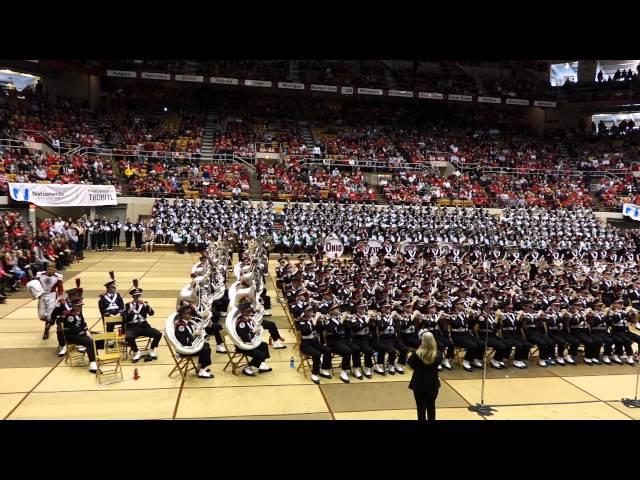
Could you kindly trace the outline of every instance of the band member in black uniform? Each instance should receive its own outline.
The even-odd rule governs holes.
[[[560,311],[559,312],[560,301],[556,300],[550,303],[551,309],[547,311],[543,314],[547,328],[547,336],[556,344],[556,364],[563,366],[567,364],[575,364],[573,358],[565,352],[569,342],[565,336],[566,329],[565,320]],[[579,344],[579,340],[573,338],[573,343]]]
[[[51,314],[51,319],[57,325],[56,334],[58,342],[58,356],[63,357],[66,353],[67,349],[63,331],[64,330],[63,321],[63,316],[72,310],[74,301],[82,299],[84,289],[80,288],[80,281],[79,277],[76,281],[76,288],[69,289],[66,293],[66,299],[63,299],[56,304]],[[86,348],[79,345],[78,350],[82,351]]]
[[[607,320],[611,327],[611,335],[614,341],[615,347],[615,353],[611,359],[616,363],[622,364],[624,362],[631,365],[635,365],[632,342],[636,342],[640,347],[640,336],[634,333],[629,330],[629,321],[626,313],[622,309],[623,300],[619,299],[612,304],[612,308],[606,312]]]
[[[104,222],[105,245],[107,251],[112,251],[113,249],[114,232],[115,228],[111,220],[109,219]]]
[[[507,345],[496,335],[500,327],[499,322],[493,312],[493,305],[486,301],[482,306],[482,312],[479,317],[478,322],[478,336],[484,347],[485,337],[487,347],[493,348],[495,353],[490,362],[491,367],[498,369],[505,368],[504,358],[507,351]]]
[[[97,230],[96,228],[97,236],[97,250],[101,252],[106,245],[106,221],[104,220],[102,221],[98,221]]]
[[[369,319],[367,313],[367,303],[361,303],[356,306],[356,313],[351,316],[350,321],[347,325],[347,332],[352,341],[358,348],[361,353],[364,354],[364,364],[363,373],[365,377],[372,378],[371,368],[373,368],[373,349],[371,343],[371,333],[369,327]]]
[[[318,330],[320,326],[317,320],[314,320],[313,315],[314,307],[308,306],[305,310],[303,316],[295,321],[295,325],[301,336],[300,351],[304,354],[312,357],[312,372],[311,379],[314,384],[320,384],[319,375],[325,378],[331,378],[331,354],[330,350],[319,342]]]
[[[97,372],[96,355],[94,348],[93,341],[82,313],[83,300],[81,298],[73,301],[71,310],[65,311],[62,315],[61,322],[63,326],[66,343],[74,345],[85,347],[89,360],[89,370],[92,374]]]
[[[133,237],[134,235],[135,246],[137,251],[142,251],[142,240],[144,229],[144,225],[138,223],[133,226]]]
[[[377,337],[374,335],[373,347],[377,353],[377,361],[374,367],[374,372],[385,375],[385,355],[388,355],[388,362],[386,372],[392,375],[396,373],[404,374],[404,370],[401,365],[395,362],[398,352],[396,349],[396,344],[400,344],[395,327],[394,315],[391,312],[391,306],[388,302],[381,306],[381,313],[376,317],[372,317],[372,329],[377,329]],[[406,362],[406,353],[408,349],[404,347]]]
[[[120,243],[120,236],[121,232],[122,224],[119,219],[119,217],[116,217],[114,224],[114,230],[113,241],[115,246],[119,247]]]
[[[112,317],[122,317],[125,307],[124,301],[121,295],[116,290],[116,285],[114,271],[109,271],[110,281],[104,284],[107,293],[100,295],[98,305],[100,313],[103,318]],[[122,321],[107,324],[106,329],[107,332],[113,332],[116,325],[122,325]]]
[[[436,313],[436,304],[430,301],[425,307],[427,313],[422,315],[418,327],[418,334],[420,338],[424,332],[429,331],[434,335],[438,348],[443,354],[442,366],[448,370],[452,370],[451,360],[455,355],[454,348],[455,346],[449,335],[449,329],[447,323],[447,316],[444,312]]]
[[[124,225],[123,228],[125,234],[126,250],[131,250],[131,246],[133,235],[133,225],[131,222],[129,218],[127,218],[127,220]]]
[[[531,311],[531,302],[528,301],[523,304],[523,311],[519,313],[518,318],[523,328],[526,340],[531,344],[538,346],[539,358],[539,366],[544,367],[554,365],[553,354],[556,344],[546,334],[543,319]]]
[[[614,340],[609,331],[608,317],[601,311],[602,303],[598,301],[594,304],[593,309],[586,311],[586,317],[590,326],[592,338],[599,340],[604,346],[602,360],[604,364],[612,365],[610,357],[613,351]],[[599,358],[599,349],[595,358]]]
[[[239,313],[236,319],[236,331],[241,340],[245,343],[253,344],[253,340],[260,330],[259,326],[255,324],[251,317],[252,313],[252,307],[250,302],[241,302],[238,307]],[[271,372],[272,368],[266,365],[266,361],[270,356],[267,343],[262,341],[258,346],[249,350],[239,349],[238,350],[252,358],[247,367],[244,368],[242,372],[248,376],[255,376],[255,373],[251,367],[256,367],[259,373]]]
[[[219,322],[220,316],[220,312],[216,311],[212,311],[209,324],[204,330],[207,337],[213,335],[216,341],[216,353],[227,353],[221,333],[224,327]],[[198,323],[202,322],[202,318],[198,313],[195,305],[186,300],[182,300],[180,306],[188,305],[191,309],[191,319]]]
[[[353,374],[356,378],[361,379],[363,374],[360,371],[361,362],[359,349],[356,345],[352,343],[346,335],[345,329],[338,305],[333,305],[330,309],[329,318],[325,318],[323,324],[323,330],[327,346],[333,354],[341,356],[342,360],[340,378],[344,383],[350,383],[349,377],[347,372],[351,369],[351,365],[353,362]]]
[[[395,307],[396,313],[394,316],[395,321],[394,325],[399,338],[400,345],[396,348],[400,351],[398,362],[403,368],[406,364],[408,350],[414,350],[420,346],[421,342],[417,333],[415,321],[412,319],[410,311],[411,307],[409,304],[405,304],[403,308],[399,306]]]
[[[91,245],[91,250],[96,253],[98,246],[98,241],[99,227],[100,229],[99,222],[95,220],[88,223],[88,228]]]
[[[187,304],[179,307],[174,325],[175,325],[175,336],[179,343],[186,347],[192,346],[197,337],[204,335],[206,333],[198,328],[199,324],[192,319],[192,306]],[[211,349],[208,342],[204,341],[201,349],[194,355],[198,355],[198,360],[199,366],[198,377],[203,378],[213,378],[214,376],[208,367],[212,364],[211,357]],[[185,356],[183,353],[179,355]]]
[[[451,331],[451,337],[454,345],[465,349],[465,355],[462,364],[464,369],[468,371],[473,371],[471,361],[476,368],[482,368],[483,364],[481,360],[484,348],[484,345],[477,336],[473,335],[470,330],[470,321],[467,315],[463,310],[463,304],[459,299],[454,302],[454,314],[449,317],[449,324]]]
[[[521,323],[512,311],[513,306],[509,303],[504,306],[504,310],[500,319],[503,342],[507,345],[507,351],[504,357],[509,358],[512,350],[515,346],[515,351],[513,365],[519,369],[528,368],[525,362],[528,358],[531,345],[524,339],[521,327]]]
[[[141,336],[152,338],[150,349],[144,361],[157,359],[157,355],[156,350],[162,337],[162,333],[151,326],[146,320],[147,316],[154,316],[154,311],[148,303],[140,298],[143,292],[138,286],[138,279],[133,279],[133,286],[128,293],[133,297],[133,301],[125,305],[124,317],[126,336],[125,341],[134,353],[132,362],[136,364],[143,355],[138,349],[135,339]]]
[[[568,318],[569,316],[569,330],[571,335],[578,339],[585,348],[584,358],[584,362],[589,365],[601,363],[598,359],[602,343],[600,340],[591,336],[589,330],[589,324],[587,320],[580,304],[572,302],[569,307]],[[577,357],[577,346],[571,344],[570,353],[574,358]]]

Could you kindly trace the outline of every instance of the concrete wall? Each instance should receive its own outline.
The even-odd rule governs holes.
[[[583,112],[575,108],[552,108],[546,110],[545,129],[570,128],[582,128],[586,125],[591,126],[591,115]]]
[[[73,72],[67,72],[59,71],[54,74],[42,77],[43,86],[45,90],[51,98],[56,98],[60,96],[70,97],[80,101],[86,101],[92,109],[95,107],[100,97],[100,78],[97,76]]]
[[[545,128],[546,113],[545,109],[537,107],[529,107],[524,114],[524,117],[530,127],[536,131],[542,133]]]

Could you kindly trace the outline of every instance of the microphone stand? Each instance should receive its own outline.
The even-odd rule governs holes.
[[[488,337],[489,329],[488,320],[486,320],[486,326],[484,343],[483,366],[483,374],[481,386],[481,398],[480,402],[474,405],[470,405],[468,408],[469,411],[475,412],[482,416],[492,416],[496,410],[490,406],[484,404],[484,393],[485,387],[487,366],[488,348]],[[489,269],[490,272],[490,266]]]
[[[487,350],[488,337],[488,333],[489,329],[487,320],[487,327],[485,333],[484,351],[483,360],[483,373],[481,387],[481,398],[480,402],[474,405],[470,405],[468,408],[469,411],[475,412],[482,416],[492,416],[496,409],[488,405],[484,405],[484,394],[487,366],[488,348]]]

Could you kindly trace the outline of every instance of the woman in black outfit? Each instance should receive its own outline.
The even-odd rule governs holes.
[[[408,387],[413,390],[418,413],[418,420],[427,420],[434,421],[436,418],[436,409],[435,405],[440,385],[440,381],[438,375],[438,367],[442,361],[442,353],[438,351],[436,341],[432,333],[427,331],[421,335],[421,345],[409,359],[408,364],[413,370],[412,377]]]

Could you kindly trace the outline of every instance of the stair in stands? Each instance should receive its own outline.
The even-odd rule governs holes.
[[[263,200],[263,192],[262,188],[261,183],[258,179],[255,169],[249,169],[250,179],[250,191],[252,200]]]
[[[102,145],[104,142],[104,138],[101,133],[98,127],[95,115],[92,111],[86,111],[85,123],[90,130],[92,135],[98,139]]]
[[[215,135],[216,130],[219,124],[218,121],[218,117],[213,114],[209,113],[206,116],[204,132],[202,140],[201,152],[201,156],[203,160],[211,160],[213,157],[213,151]]]
[[[316,145],[316,141],[310,128],[309,127],[307,122],[299,122],[301,136],[304,141],[306,146],[309,151]]]

